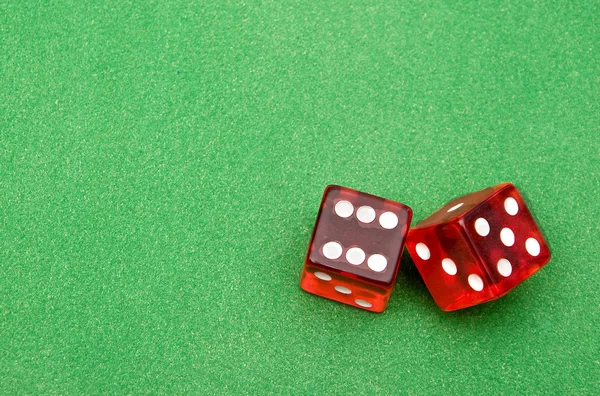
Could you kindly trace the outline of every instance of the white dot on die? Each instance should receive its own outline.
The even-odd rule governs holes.
[[[350,294],[353,292],[350,289],[343,286],[335,286],[334,289],[339,292],[343,294]]]
[[[331,281],[332,279],[333,278],[329,275],[325,273],[321,272],[315,272],[314,275],[319,279],[326,281]]]
[[[474,226],[477,233],[482,236],[486,236],[489,234],[490,230],[490,226],[486,219],[482,218],[478,218],[475,222]]]
[[[498,261],[497,265],[497,269],[500,274],[505,277],[507,277],[511,275],[512,271],[512,266],[510,262],[506,259],[503,258]]]
[[[351,216],[353,214],[354,210],[354,206],[348,201],[343,200],[338,202],[335,206],[335,213],[339,216],[343,218],[347,218]]]
[[[517,202],[514,198],[510,197],[504,201],[504,206],[505,210],[509,215],[513,216],[517,214],[519,210],[519,206]]]
[[[504,245],[509,247],[514,245],[515,240],[515,236],[513,232],[510,228],[503,228],[500,233],[500,238],[501,240]]]
[[[456,275],[457,273],[457,267],[454,261],[449,258],[446,258],[442,260],[442,267],[445,272],[450,275]]]
[[[363,223],[372,223],[376,216],[376,212],[375,211],[372,207],[368,206],[361,206],[357,211],[356,215],[359,221]]]
[[[372,306],[372,304],[367,301],[358,299],[354,301],[356,302],[355,303],[360,306],[366,308],[371,308]]]
[[[430,257],[430,251],[428,247],[423,243],[418,243],[415,248],[416,248],[417,255],[422,259],[427,261]]]
[[[465,204],[461,202],[462,203],[457,204],[449,209],[448,210],[447,212],[451,212],[459,208]]]
[[[483,285],[484,287],[483,281],[481,277],[475,274],[471,274],[468,278],[468,282],[471,288],[475,290],[475,291],[479,291],[483,290]]]
[[[326,258],[331,259],[335,259],[339,258],[342,254],[342,247],[339,243],[335,242],[327,242],[323,247],[323,253]]]
[[[394,229],[398,224],[398,218],[395,213],[389,212],[384,212],[379,218],[379,222],[382,227],[386,229]]]
[[[532,238],[528,238],[526,241],[526,249],[529,254],[533,256],[538,256],[540,253],[541,248],[539,243],[536,239]]]
[[[377,254],[373,254],[375,255],[370,256],[367,262],[369,268],[374,271],[377,272],[381,272],[385,270],[387,266],[387,260],[383,255]]]
[[[349,263],[353,265],[359,265],[363,263],[366,257],[365,253],[362,249],[358,248],[355,247],[348,250],[346,254],[346,258]]]

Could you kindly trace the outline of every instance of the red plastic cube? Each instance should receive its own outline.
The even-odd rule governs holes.
[[[368,194],[338,186],[328,186],[325,191],[309,247],[301,277],[301,288],[308,292],[343,303],[376,312],[382,312],[387,305],[397,273],[401,256],[412,215],[411,209],[405,205]]]
[[[407,248],[426,285],[439,307],[446,311],[457,310],[499,298],[511,290],[550,261],[550,251],[535,221],[515,186],[509,183],[505,183],[454,199],[410,230],[407,239]]]

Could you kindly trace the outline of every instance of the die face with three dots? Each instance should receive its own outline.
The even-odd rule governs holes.
[[[398,269],[401,255],[412,216],[412,211],[408,206],[378,197],[346,188],[332,185],[326,188],[313,232],[301,277],[301,288],[307,292],[360,308],[376,312],[383,312],[388,302]]]
[[[410,230],[407,239],[407,248],[426,285],[439,307],[446,311],[461,309],[498,298],[507,293],[550,261],[550,251],[535,221],[515,186],[507,182],[499,185],[454,199]]]

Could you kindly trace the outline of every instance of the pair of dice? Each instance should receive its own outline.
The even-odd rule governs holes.
[[[454,199],[410,230],[412,210],[406,205],[339,186],[328,186],[324,194],[301,277],[301,288],[310,293],[371,311],[380,312],[385,309],[392,291],[405,243],[416,266],[435,301],[442,310],[449,311],[465,308],[501,297],[538,270],[550,260],[549,249],[536,223],[515,186],[509,183],[505,183]]]

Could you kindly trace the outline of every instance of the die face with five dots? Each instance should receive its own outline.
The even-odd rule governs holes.
[[[410,230],[407,240],[407,248],[428,289],[441,309],[450,311],[468,307],[498,298],[507,293],[550,261],[550,252],[539,228],[516,187],[508,182],[482,190],[454,199]]]
[[[406,205],[343,187],[331,185],[326,188],[313,232],[301,277],[301,288],[307,292],[360,308],[376,312],[382,312],[387,305],[397,273],[402,252],[412,216],[412,210]]]

